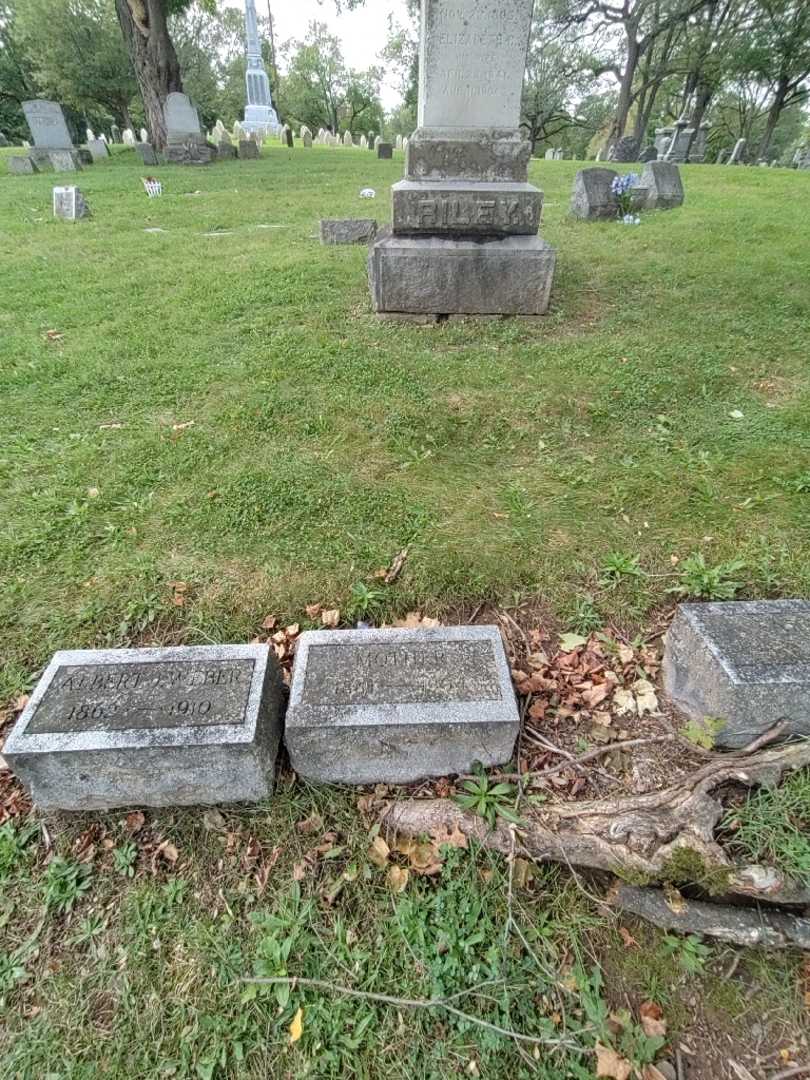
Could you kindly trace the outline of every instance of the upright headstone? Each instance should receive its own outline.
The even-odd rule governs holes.
[[[0,131],[0,148],[5,148],[11,145],[8,139],[2,131]]]
[[[53,216],[68,221],[77,221],[89,215],[89,208],[80,190],[76,186],[53,187]]]
[[[395,146],[396,150],[401,151],[403,147],[403,138],[401,134],[397,134],[395,141]]]
[[[281,726],[282,681],[275,658],[266,645],[59,652],[55,655],[5,744],[4,756],[42,809],[90,810],[132,805],[167,806],[262,800],[271,795]]]
[[[547,161],[554,160],[555,153],[554,148],[548,147],[545,152],[544,159]]]
[[[217,119],[214,128],[215,137],[214,141],[218,143],[229,137],[228,133],[221,119]]]
[[[742,137],[736,143],[727,164],[732,165],[739,164],[742,160],[746,145],[746,140]]]
[[[706,723],[708,732],[721,747],[740,748],[781,721],[786,723],[785,736],[810,738],[810,602],[801,600],[681,604],[666,636],[663,672],[665,689],[674,702],[699,725]]]
[[[107,159],[110,155],[106,142],[101,139],[97,139],[88,141],[87,148],[94,161],[101,161]]]
[[[214,148],[208,144],[202,131],[198,112],[188,96],[178,92],[168,94],[164,107],[164,112],[167,134],[166,158],[169,163],[188,165],[206,165],[211,163],[214,157]]]
[[[368,142],[366,134],[361,134],[359,144],[361,149],[368,149]]]
[[[86,133],[85,142],[89,143],[96,140],[96,137],[91,128],[87,128]]]
[[[527,182],[531,147],[519,130],[522,90],[534,0],[422,0],[419,69],[419,127],[408,144],[405,179],[393,188],[393,235],[378,240],[370,254],[370,279],[376,311],[415,314],[543,314],[547,310],[556,257],[554,250],[537,236],[543,194]]]
[[[616,141],[612,148],[611,160],[621,163],[628,163],[638,161],[639,144],[639,140],[633,136],[624,136]]]
[[[324,631],[304,632],[298,642],[286,722],[285,740],[293,768],[303,777],[321,783],[404,783],[427,777],[469,772],[476,761],[486,766],[506,763],[511,758],[520,725],[510,673],[499,630],[495,627],[462,626],[424,630]]]
[[[715,164],[720,165],[725,164],[729,156],[730,152],[728,148],[723,148],[718,152]]]
[[[87,147],[79,147],[73,153],[78,156],[79,162],[82,166],[92,166],[95,159]]]
[[[305,148],[311,148],[313,144],[313,137],[311,132],[307,127],[302,130],[302,143]]]
[[[670,162],[656,160],[646,164],[639,183],[639,187],[646,190],[644,208],[667,210],[681,206],[684,201],[684,191],[678,166]]]
[[[381,135],[377,135],[374,140],[373,147],[375,151],[376,151],[383,140]]]
[[[343,145],[347,147],[352,147],[354,144],[352,135],[350,131],[346,131],[343,136]]]
[[[294,148],[294,137],[293,132],[291,128],[287,127],[286,132],[285,139],[287,148],[291,149]]]
[[[575,178],[570,209],[572,215],[583,220],[615,219],[618,213],[619,205],[616,197],[612,190],[612,184],[619,174],[611,169],[600,167],[593,167],[578,171]]]
[[[143,165],[155,166],[160,163],[158,156],[151,143],[147,142],[144,142],[135,144],[135,149],[139,156]]]
[[[121,131],[119,127],[114,122],[111,126],[111,138],[114,143],[121,143]]]
[[[248,160],[254,160],[259,159],[260,153],[258,145],[252,139],[241,139],[238,145],[238,155],[239,159]]]
[[[658,158],[658,152],[655,146],[651,145],[643,149],[640,153],[638,158],[639,162],[644,163],[657,160]]]
[[[61,107],[55,102],[42,99],[35,99],[21,104],[34,142],[28,154],[39,168],[48,168],[52,166],[50,155],[51,151],[73,151],[74,147]]]
[[[229,138],[224,138],[217,143],[217,156],[218,160],[226,160],[235,158],[237,155],[236,149],[231,142]]]
[[[149,135],[145,127],[141,127],[140,132],[140,141],[143,143],[150,142]]]
[[[130,128],[128,128],[123,131],[122,138],[123,143],[128,146],[133,147],[136,145],[137,141],[134,131]]]

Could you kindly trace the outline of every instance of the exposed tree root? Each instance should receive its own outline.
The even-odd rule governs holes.
[[[608,897],[610,903],[617,908],[648,920],[661,928],[672,929],[683,933],[706,935],[739,945],[772,948],[796,947],[810,951],[810,920],[781,912],[752,908],[745,908],[681,899],[677,905],[671,905],[663,891],[618,884]]]
[[[521,809],[525,822],[518,830],[518,848],[534,859],[608,871],[626,880],[650,883],[665,881],[694,881],[713,893],[737,895],[774,903],[796,905],[810,905],[810,889],[798,886],[772,867],[735,865],[713,835],[725,811],[718,791],[728,784],[775,786],[785,773],[810,765],[810,740],[744,755],[719,755],[677,785],[643,795],[592,801],[552,804],[541,809]],[[480,816],[464,811],[450,800],[414,800],[395,802],[383,813],[382,824],[388,831],[410,835],[441,834],[456,827],[488,847],[509,854],[512,842],[505,822],[491,830]]]

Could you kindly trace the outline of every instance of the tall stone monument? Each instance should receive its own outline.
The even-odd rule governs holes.
[[[246,51],[247,62],[246,77],[246,103],[243,129],[249,133],[256,132],[267,134],[277,132],[279,125],[278,117],[272,103],[269,79],[262,58],[256,10],[254,0],[246,0],[245,7]]]
[[[29,155],[34,164],[40,167],[51,167],[50,151],[74,151],[75,147],[66,123],[63,111],[58,103],[43,99],[35,99],[21,103],[35,145],[30,148]]]
[[[557,253],[537,235],[543,194],[527,182],[531,148],[519,131],[521,94],[534,0],[422,0],[418,128],[407,147],[405,179],[393,187],[393,234],[380,239],[371,250],[369,270],[373,302],[377,312],[423,315],[476,314],[543,314],[547,309]]]

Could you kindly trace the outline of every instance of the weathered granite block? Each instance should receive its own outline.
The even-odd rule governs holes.
[[[393,144],[386,142],[380,142],[377,146],[377,155],[378,159],[387,160],[391,160],[393,157]]]
[[[165,152],[166,161],[171,164],[194,166],[202,166],[211,164],[215,159],[216,149],[203,140],[188,138],[185,142],[168,143]]]
[[[53,165],[50,158],[50,153],[47,149],[43,149],[35,147],[32,147],[27,150],[27,154],[30,158],[38,170],[42,172],[47,171],[53,171]]]
[[[85,147],[80,147],[74,152],[78,155],[81,166],[90,166],[94,164],[95,159],[89,149]]]
[[[77,152],[73,150],[60,150],[50,150],[48,154],[51,164],[56,172],[80,171],[82,167],[81,161]]]
[[[651,161],[646,164],[638,186],[648,189],[644,204],[645,209],[671,209],[682,205],[684,201],[684,191],[678,165],[668,161]]]
[[[303,776],[319,782],[348,783],[407,782],[424,777],[466,772],[478,761],[489,766],[510,760],[519,728],[519,719],[507,660],[497,627],[452,627],[425,630],[318,631],[301,634],[295,661],[285,738],[293,768]]]
[[[537,236],[512,236],[501,238],[477,238],[407,237],[391,235],[377,241],[369,255],[369,276],[375,311],[441,315],[467,314],[541,315],[547,312],[556,259],[556,250]]]
[[[416,131],[408,143],[406,154],[406,180],[449,180],[460,179],[484,182],[509,182],[526,183],[528,176],[528,165],[531,155],[531,146],[517,130],[489,129],[432,129],[428,131]]]
[[[719,746],[733,748],[745,745],[780,720],[787,720],[792,735],[810,736],[810,601],[786,600],[781,601],[681,604],[666,637],[664,664],[664,688],[674,703],[692,718],[701,721],[708,717],[725,722],[717,737]]]
[[[611,189],[612,182],[619,175],[615,170],[599,167],[594,167],[578,171],[575,178],[570,209],[571,215],[584,220],[592,220],[606,218],[616,218],[619,208],[617,199]]]
[[[38,167],[30,157],[24,156],[12,156],[7,159],[9,173],[20,175],[27,174],[33,174],[39,171]]]
[[[543,194],[532,185],[516,183],[473,183],[461,181],[421,182],[403,180],[392,187],[394,232],[403,235],[471,235],[514,234],[533,235],[538,233]]]
[[[147,142],[137,142],[134,147],[143,165],[156,166],[161,162],[152,144]]]
[[[323,219],[319,222],[321,243],[325,245],[368,244],[374,241],[377,231],[377,222],[373,219]]]
[[[238,157],[241,159],[259,159],[260,153],[258,144],[253,140],[240,140],[238,146]]]
[[[218,141],[217,146],[217,154],[218,160],[230,160],[236,158],[237,154],[236,149],[228,139]]]
[[[63,651],[55,655],[5,744],[3,755],[42,809],[89,810],[131,805],[166,806],[262,800],[272,792],[275,759],[280,736],[281,677],[276,662],[267,645],[164,648],[160,649]]]

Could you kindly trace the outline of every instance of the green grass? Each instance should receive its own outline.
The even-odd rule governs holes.
[[[354,588],[409,544],[406,570],[378,605],[382,613],[539,595],[553,613],[577,622],[576,598],[585,596],[598,617],[634,624],[682,582],[670,559],[703,553],[706,569],[687,579],[712,582],[711,568],[740,560],[738,595],[807,595],[810,590],[810,376],[806,361],[806,328],[810,319],[810,226],[804,213],[810,178],[794,171],[692,167],[683,169],[688,201],[681,210],[647,215],[639,228],[573,222],[566,213],[576,163],[532,163],[532,178],[546,190],[543,234],[560,250],[551,315],[540,323],[470,321],[425,328],[378,322],[369,309],[363,248],[322,248],[314,236],[320,215],[389,215],[388,189],[403,165],[332,148],[287,151],[273,145],[259,162],[227,163],[205,170],[161,168],[165,197],[147,201],[130,151],[80,174],[94,218],[72,227],[50,219],[51,177],[0,177],[2,444],[0,448],[0,699],[22,689],[56,647],[159,638],[196,642],[249,639],[267,612],[298,619],[308,602],[347,606]],[[638,574],[602,576],[612,552],[637,560]],[[174,579],[190,583],[185,608],[172,606]],[[374,204],[358,199],[366,183],[379,191]]]
[[[776,788],[761,788],[752,793],[743,805],[729,812],[723,823],[730,839],[729,845],[734,854],[749,862],[775,866],[802,885],[810,888],[810,770],[799,770]]]
[[[575,163],[534,163],[533,178],[547,192],[543,233],[560,251],[551,315],[540,323],[471,320],[427,328],[378,322],[369,309],[363,248],[322,249],[314,235],[319,216],[389,215],[388,188],[403,168],[357,151],[271,147],[260,160],[201,170],[160,168],[166,195],[150,203],[128,150],[78,177],[95,216],[73,227],[50,219],[51,177],[0,177],[0,394],[5,436],[0,444],[0,702],[26,688],[54,648],[160,640],[194,642],[249,640],[269,613],[303,622],[303,606],[318,601],[356,618],[536,597],[569,628],[586,634],[611,618],[632,626],[674,595],[809,595],[810,584],[810,378],[805,350],[810,308],[810,175],[784,171],[686,167],[687,205],[673,213],[647,215],[641,228],[575,223],[566,216]],[[635,927],[632,949],[563,870],[536,868],[510,892],[506,862],[482,851],[450,852],[440,873],[392,894],[367,852],[374,833],[349,793],[284,783],[271,804],[226,812],[219,826],[196,811],[157,812],[134,837],[116,814],[49,822],[50,851],[36,824],[0,828],[0,1072],[25,1078],[254,1077],[590,1077],[598,1039],[641,1065],[656,1052],[625,1009],[651,998],[665,1007],[670,1031],[695,1032],[695,1015],[708,1008],[724,1054],[741,1031],[722,1020],[728,1011],[780,1018],[767,1043],[776,1049],[803,1027],[798,961],[745,956],[745,983],[722,977],[728,954],[674,951],[653,928]],[[460,994],[465,1012],[532,1035],[565,1039],[569,1048],[541,1055],[447,1013],[377,1005],[302,989],[254,989],[243,977],[286,973],[403,997]],[[407,545],[409,557],[396,584],[386,589],[372,575]],[[306,859],[322,838],[295,827],[317,813],[332,836],[323,855]],[[304,1009],[302,1039],[290,1046],[288,1028],[299,1007]],[[496,815],[505,800],[488,788],[478,801]],[[176,865],[158,853],[164,839],[179,849]],[[373,205],[357,195],[369,183],[379,192]]]

